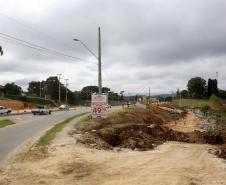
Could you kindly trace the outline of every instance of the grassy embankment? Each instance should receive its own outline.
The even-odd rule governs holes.
[[[205,106],[209,106],[210,107],[214,110],[217,110],[216,113],[222,115],[226,120],[226,108],[224,108],[222,103],[220,99],[216,97],[212,97],[209,99],[184,99],[178,100],[180,99],[174,100],[174,102],[175,104],[180,107],[184,107],[197,108],[201,108]]]
[[[178,100],[174,100],[174,101],[176,104],[177,105],[181,107],[189,107],[200,108],[207,105],[211,107],[212,107],[212,106],[211,102],[207,99],[180,99],[182,100],[176,99]]]
[[[0,120],[0,128],[10,125],[14,124],[16,123],[10,120],[6,119],[4,120]]]
[[[56,102],[54,100],[41,98],[40,97],[30,96],[26,96],[12,95],[8,95],[10,96],[5,96],[9,99],[20,101],[24,102],[29,103],[40,105],[51,105],[55,106],[56,104]]]
[[[41,137],[36,145],[37,146],[42,146],[49,145],[54,138],[55,138],[57,133],[63,130],[64,126],[65,126],[69,123],[74,119],[81,116],[88,114],[90,113],[85,112],[87,113],[83,113],[69,118],[65,120],[64,121],[57,124],[49,130]]]

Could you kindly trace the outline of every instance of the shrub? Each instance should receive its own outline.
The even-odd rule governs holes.
[[[53,100],[41,98],[39,97],[24,96],[14,95],[10,95],[8,96],[7,97],[7,98],[20,101],[31,103],[43,105],[56,105],[56,104]]]
[[[210,100],[209,98],[211,105],[212,103],[213,108],[218,110],[223,111],[224,109],[223,103],[221,99],[218,97],[214,95],[211,95]]]

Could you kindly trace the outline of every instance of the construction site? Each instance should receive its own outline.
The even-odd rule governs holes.
[[[67,125],[48,146],[42,146],[35,144],[38,141],[28,143],[10,159],[10,165],[5,169],[1,171],[0,181],[2,185],[57,184],[82,184],[86,185],[91,184],[95,185],[102,184],[158,184],[162,185],[169,184],[186,184],[190,185],[203,184],[226,184],[226,178],[225,173],[226,165],[225,161],[226,157],[226,133],[225,129],[211,130],[206,130],[199,127],[199,123],[207,120],[207,118],[198,116],[191,109],[178,108],[171,104],[152,105],[149,110],[138,107],[126,108],[110,112],[107,119],[91,119],[90,116],[83,116],[82,118]],[[213,120],[209,120],[214,125],[219,124]]]

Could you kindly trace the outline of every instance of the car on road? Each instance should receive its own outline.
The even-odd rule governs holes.
[[[0,106],[0,114],[8,114],[12,112],[12,109],[11,108],[7,108],[3,106]]]
[[[111,108],[111,105],[109,104],[107,104],[105,108]]]
[[[51,114],[52,111],[46,107],[40,106],[35,109],[33,109],[30,111],[34,114],[32,115],[38,115],[36,114],[42,115],[46,115]]]
[[[60,106],[59,109],[62,110],[69,110],[69,106],[66,104],[64,104]]]

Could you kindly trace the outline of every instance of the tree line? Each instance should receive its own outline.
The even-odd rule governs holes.
[[[218,83],[216,79],[211,79],[210,77],[206,83],[206,80],[200,77],[194,77],[189,80],[187,84],[187,89],[185,89],[181,91],[177,90],[177,94],[176,95],[179,99],[179,97],[184,98],[188,98],[201,99],[208,98],[212,95],[215,95],[223,99],[226,99],[226,91],[218,88]]]
[[[66,87],[65,85],[59,82],[58,76],[51,76],[46,79],[47,80],[39,81],[32,81],[28,83],[28,87],[27,91],[24,92],[21,87],[17,85],[14,83],[8,83],[3,86],[3,91],[5,96],[15,95],[22,96],[20,95],[27,96],[34,96],[42,98],[55,100],[57,102],[59,98],[59,83],[60,83],[61,89],[60,87],[61,101],[63,102],[65,101],[66,93],[66,88],[67,88],[67,99],[68,103],[73,104],[78,104],[91,100],[91,94],[93,93],[97,93],[98,91],[98,87],[96,86],[88,86],[84,87],[79,91],[73,91]],[[116,93],[111,91],[109,87],[103,87],[102,90],[103,93],[108,93],[108,96],[109,100],[119,100],[120,96]]]

